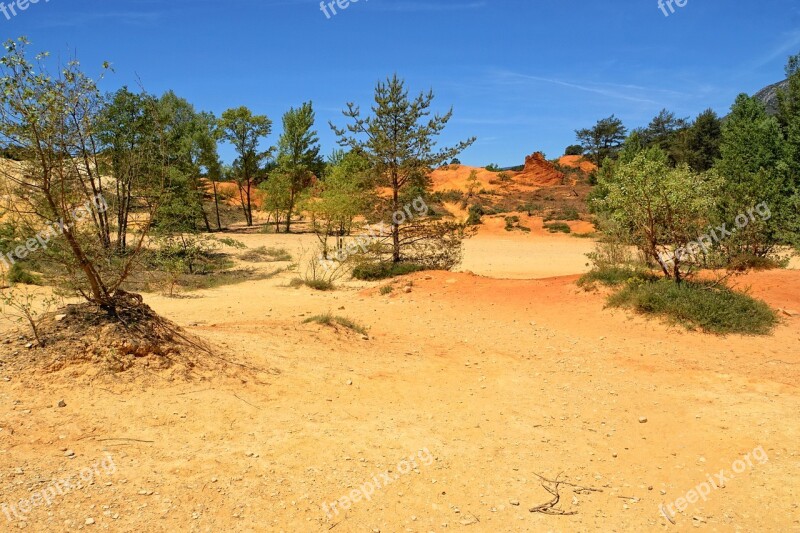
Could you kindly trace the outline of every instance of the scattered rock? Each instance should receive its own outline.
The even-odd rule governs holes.
[[[67,316],[66,314],[59,314],[55,315],[54,319],[56,322],[60,322],[64,320]]]
[[[639,417],[639,423],[641,423],[643,424],[648,422],[648,418],[643,416],[641,417]]]
[[[66,402],[64,400],[60,400],[58,403],[58,407],[61,408],[67,407],[66,406]]]
[[[95,524],[95,520],[92,518],[90,517],[86,519],[85,522],[86,525],[91,525]]]
[[[69,457],[71,458],[75,456],[76,455],[74,451],[70,449],[69,449],[64,452],[65,457]]]
[[[520,506],[520,501],[515,499],[513,499],[508,502],[513,506]]]

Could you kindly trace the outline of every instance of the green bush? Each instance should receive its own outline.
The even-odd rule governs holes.
[[[432,200],[437,202],[441,202],[458,203],[463,201],[465,197],[465,192],[458,190],[447,190],[438,192],[432,194]]]
[[[304,320],[303,323],[315,323],[326,326],[335,327],[338,325],[356,332],[363,335],[367,335],[367,329],[359,324],[348,318],[334,315],[330,313],[324,313],[326,314],[317,315],[310,317]]]
[[[563,222],[553,222],[544,225],[545,229],[546,229],[551,233],[555,233],[559,232],[568,234],[571,233],[571,229],[569,225]]]
[[[587,288],[592,288],[596,282],[606,286],[613,287],[618,286],[631,281],[655,281],[659,279],[656,275],[650,272],[640,269],[628,267],[612,266],[605,266],[601,268],[596,268],[585,274],[578,280],[577,284],[582,287]]]
[[[334,283],[328,280],[318,279],[305,279],[297,277],[292,279],[289,283],[289,287],[294,288],[299,288],[303,286],[306,286],[312,289],[325,292],[326,291],[332,291],[336,289]]]
[[[353,270],[353,278],[366,281],[375,281],[409,274],[421,271],[426,270],[425,266],[417,263],[402,263],[381,262],[379,263],[366,263],[356,266]]]
[[[546,222],[551,221],[575,221],[580,220],[580,215],[577,209],[571,207],[567,207],[560,210],[549,213],[545,219]]]
[[[745,294],[736,292],[726,287],[719,287],[707,282],[684,282],[679,284],[669,280],[664,279],[654,282],[635,282],[627,284],[623,289],[609,298],[609,306],[632,308],[641,313],[659,316],[673,322],[681,324],[690,329],[700,329],[708,333],[729,334],[765,335],[771,332],[778,322],[778,316],[768,305]]]
[[[478,204],[470,206],[469,213],[466,224],[471,226],[478,225],[482,224],[482,217],[486,214],[482,206]]]
[[[8,282],[12,284],[17,283],[25,285],[40,285],[41,281],[38,277],[24,269],[19,263],[14,263],[9,270],[7,276]]]

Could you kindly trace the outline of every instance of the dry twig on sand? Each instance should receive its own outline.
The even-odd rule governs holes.
[[[602,490],[589,487],[585,487],[566,482],[559,479],[562,474],[560,473],[555,480],[548,479],[538,474],[534,474],[542,480],[542,487],[550,493],[553,497],[551,500],[543,504],[530,508],[530,513],[539,513],[551,515],[566,516],[578,514],[576,511],[567,511],[560,509],[555,508],[560,501],[560,493],[559,489],[561,485],[573,487],[573,492],[577,493],[602,492]]]

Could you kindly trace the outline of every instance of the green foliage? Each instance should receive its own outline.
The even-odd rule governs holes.
[[[549,213],[544,219],[545,222],[552,221],[575,221],[580,220],[580,214],[576,208],[572,207],[564,207],[559,210]]]
[[[720,146],[722,138],[722,121],[713,110],[709,109],[699,115],[689,130],[687,140],[687,162],[692,169],[697,172],[704,172],[710,170],[720,156]]]
[[[298,288],[302,286],[306,286],[314,290],[323,292],[332,291],[336,289],[335,285],[332,281],[325,279],[302,278],[298,277],[293,279],[290,283],[290,287]]]
[[[569,225],[563,222],[552,222],[550,223],[544,224],[544,228],[548,230],[551,233],[564,233],[568,234],[571,233],[571,229]]]
[[[362,335],[367,335],[368,331],[365,327],[348,318],[335,315],[331,313],[320,314],[308,318],[303,321],[304,324],[313,323],[319,324],[325,326],[333,327],[340,326]]]
[[[41,279],[24,268],[19,262],[13,264],[8,271],[6,276],[9,283],[13,284],[17,283],[25,285],[41,285],[42,283]]]
[[[485,214],[484,210],[482,206],[478,204],[475,204],[469,207],[468,216],[466,223],[467,225],[472,226],[478,225],[482,224],[482,218]]]
[[[614,158],[619,151],[626,136],[627,130],[621,120],[613,115],[607,118],[599,120],[593,128],[576,130],[576,136],[582,147],[585,154],[599,167],[606,158]]]
[[[218,238],[218,240],[221,244],[237,249],[245,249],[248,247],[242,242],[229,237]]]
[[[240,257],[243,261],[258,263],[259,262],[292,262],[292,255],[285,248],[278,248],[262,246],[248,251],[242,254]]]
[[[500,169],[499,165],[492,163],[485,167],[485,170],[492,172],[500,172],[501,169]]]
[[[392,193],[388,211],[394,214],[402,210],[404,204],[418,196],[426,197],[429,186],[428,174],[430,170],[455,157],[474,142],[474,138],[459,143],[452,147],[436,148],[436,140],[452,118],[452,110],[443,115],[431,114],[430,110],[434,97],[433,92],[423,93],[411,100],[403,81],[395,75],[376,86],[371,116],[364,118],[356,105],[351,103],[343,114],[353,121],[344,129],[333,127],[340,145],[366,157],[371,171],[376,180],[374,185],[388,187]],[[403,261],[405,249],[414,245],[416,241],[409,241],[402,238],[400,224],[392,224],[392,262]],[[442,235],[437,226],[423,224],[416,227],[415,232],[430,230],[429,241]]]
[[[766,303],[730,289],[709,283],[686,282],[678,284],[667,279],[654,282],[636,282],[628,284],[620,291],[610,297],[609,302],[611,306],[631,308],[641,313],[660,316],[672,322],[681,324],[691,329],[697,328],[709,333],[722,334],[768,335],[778,323],[778,316]]]
[[[353,233],[355,217],[370,213],[370,206],[374,201],[369,164],[366,158],[353,152],[336,152],[332,157],[324,180],[318,183],[313,189],[313,193],[303,207],[311,216],[313,229],[323,247],[323,256],[328,257],[331,252],[328,242],[329,237],[337,236],[335,251],[340,250],[344,243],[343,238]]]
[[[577,283],[580,287],[591,289],[597,283],[610,287],[616,287],[629,282],[655,281],[659,279],[646,269],[622,266],[608,266],[600,268],[594,268],[579,279]]]
[[[380,288],[380,294],[382,295],[386,295],[390,294],[394,291],[394,287],[391,285],[385,285]]]
[[[379,263],[365,263],[355,267],[352,274],[355,279],[366,281],[376,281],[406,275],[416,272],[427,270],[424,265],[416,263],[405,263],[381,262]]]
[[[246,106],[225,110],[218,122],[218,133],[221,139],[232,145],[239,156],[232,168],[233,177],[239,189],[240,201],[248,227],[253,225],[252,202],[252,190],[258,185],[257,181],[262,169],[262,163],[270,156],[270,150],[260,151],[261,140],[269,136],[272,130],[272,122],[266,115],[254,115]]]
[[[675,114],[663,108],[652,120],[646,128],[640,131],[642,143],[646,148],[657,147],[668,156],[673,165],[687,163],[687,131],[689,127],[688,119],[682,118],[677,118]]]
[[[512,180],[511,175],[507,172],[503,171],[505,172],[500,172],[498,175],[498,179],[502,182],[507,182]]]
[[[505,217],[505,231],[513,231],[518,230],[527,233],[531,231],[530,228],[521,225],[519,216],[514,215]]]
[[[566,156],[580,156],[584,154],[584,147],[580,145],[571,145],[566,148],[565,153]]]
[[[757,218],[722,242],[719,250],[725,262],[737,262],[739,256],[767,257],[775,252],[777,246],[793,240],[793,229],[798,217],[793,201],[797,191],[786,158],[786,143],[778,120],[767,115],[763,103],[745,95],[739,95],[723,128],[721,147],[721,155],[716,168],[723,180],[723,186],[717,204],[715,223],[732,225],[739,215],[746,214],[758,205],[765,205],[770,213],[769,219]]]
[[[675,249],[683,247],[703,234],[709,222],[709,215],[712,211],[719,184],[714,175],[696,175],[685,166],[672,168],[665,154],[658,148],[647,148],[631,158],[624,153],[618,165],[614,166],[613,173],[602,173],[600,185],[608,191],[606,197],[598,202],[599,208],[620,231],[617,237],[638,248],[645,258],[659,265],[665,275],[679,281],[693,267],[693,259],[670,253]],[[671,263],[665,260],[664,255],[673,259]]]
[[[444,191],[440,191],[432,194],[431,197],[434,201],[442,202],[457,203],[464,201],[466,197],[464,192],[459,190],[446,190]]]
[[[282,192],[282,197],[286,198],[284,219],[287,233],[291,230],[292,215],[297,204],[305,190],[310,186],[315,176],[322,175],[323,164],[319,155],[320,149],[317,133],[314,129],[315,115],[311,102],[306,102],[298,109],[290,108],[283,117],[283,132],[278,141],[277,172],[286,177],[278,182],[288,187],[288,191]]]

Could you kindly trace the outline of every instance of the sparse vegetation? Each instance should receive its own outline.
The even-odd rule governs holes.
[[[306,324],[313,323],[334,328],[338,326],[348,329],[362,335],[368,335],[368,330],[363,326],[348,318],[331,314],[333,313],[325,313],[307,318],[302,322]]]
[[[544,224],[544,228],[548,230],[548,232],[553,233],[562,233],[569,234],[571,233],[571,229],[569,225],[563,222],[552,222]]]
[[[366,281],[376,281],[405,275],[426,270],[428,269],[422,264],[410,263],[399,263],[384,262],[380,263],[367,263],[356,266],[353,271],[353,278]]]
[[[292,261],[292,255],[284,248],[279,248],[262,246],[257,248],[249,250],[239,256],[241,260],[254,263],[267,262],[288,262]]]
[[[778,324],[777,314],[766,304],[749,296],[710,282],[686,282],[678,284],[666,279],[656,281],[628,282],[623,289],[610,297],[609,304],[618,307],[629,307],[641,313],[659,316],[692,329],[699,329],[708,333],[723,334],[766,335]]]

